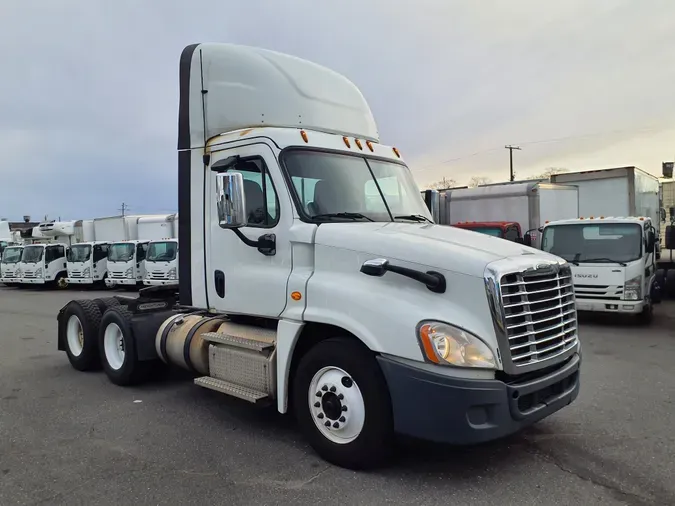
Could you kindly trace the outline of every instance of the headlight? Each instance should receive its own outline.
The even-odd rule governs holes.
[[[176,279],[176,268],[174,267],[169,270],[167,274],[168,279]]]
[[[42,268],[39,268],[35,271],[34,276],[38,278],[42,277]]]
[[[642,276],[637,276],[627,281],[624,286],[624,300],[632,300],[636,301],[642,299]]]
[[[131,267],[125,271],[125,277],[128,278],[133,278],[133,268]]]
[[[439,364],[445,364],[460,367],[466,367],[492,369],[496,369],[496,363],[494,355],[487,345],[477,337],[466,331],[448,324],[433,321],[423,323],[418,329],[418,338],[425,356],[432,362]]]
[[[82,277],[86,278],[90,277],[91,273],[91,269],[88,267],[86,268],[85,268],[82,274]]]

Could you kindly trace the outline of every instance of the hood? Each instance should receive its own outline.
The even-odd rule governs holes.
[[[315,236],[315,244],[361,252],[392,260],[412,262],[434,268],[482,277],[486,265],[491,262],[508,257],[530,256],[533,262],[543,259],[562,261],[558,257],[517,243],[475,232],[445,225],[390,222],[360,223],[326,223],[319,226]]]

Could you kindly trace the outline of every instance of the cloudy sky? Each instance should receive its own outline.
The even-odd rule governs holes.
[[[504,144],[519,144],[523,149],[514,153],[517,177],[527,177],[554,166],[575,170],[633,164],[658,175],[661,161],[675,157],[675,0],[415,0],[342,0],[338,2],[250,0],[115,0],[5,0],[0,3],[0,57],[2,85],[0,96],[0,216],[15,220],[23,216],[75,219],[116,214],[124,201],[134,213],[169,212],[176,210],[176,144],[179,54],[187,43],[211,41],[255,45],[307,58],[345,74],[360,87],[375,113],[383,143],[399,147],[422,187],[445,176],[464,184],[471,176],[485,176],[497,181],[508,178],[508,154]]]

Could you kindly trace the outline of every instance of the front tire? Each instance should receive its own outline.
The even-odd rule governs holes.
[[[391,402],[385,379],[373,354],[353,339],[340,337],[325,340],[311,348],[301,359],[295,374],[292,393],[294,411],[299,424],[310,444],[322,458],[336,465],[351,469],[365,469],[381,465],[392,452],[394,435]]]

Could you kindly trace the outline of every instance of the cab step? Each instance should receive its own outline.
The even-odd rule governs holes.
[[[195,378],[194,383],[199,386],[206,388],[238,398],[257,405],[266,403],[270,400],[269,396],[265,393],[222,380],[206,376],[203,377]]]
[[[265,341],[234,335],[227,334],[219,332],[210,332],[202,334],[202,338],[207,341],[214,344],[228,345],[233,347],[246,349],[258,352],[262,352],[275,346],[274,342]]]

